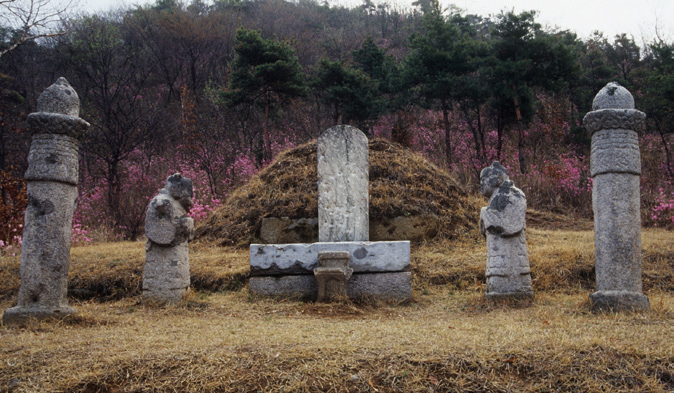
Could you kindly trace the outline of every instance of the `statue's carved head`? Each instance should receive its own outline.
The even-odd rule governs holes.
[[[171,196],[171,197],[175,199],[188,211],[190,210],[193,205],[193,185],[191,179],[183,177],[180,173],[177,173],[172,175],[167,179],[165,188]]]
[[[495,191],[509,179],[506,169],[496,160],[492,165],[483,169],[480,175],[480,192],[487,197],[491,197]]]

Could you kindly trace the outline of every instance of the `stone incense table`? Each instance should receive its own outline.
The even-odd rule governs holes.
[[[592,137],[591,160],[591,175],[593,179],[593,201],[595,248],[596,292],[590,295],[593,310],[650,310],[649,298],[642,294],[642,282],[640,198],[640,176],[641,172],[639,142],[639,133],[643,126],[646,114],[634,109],[634,99],[628,90],[614,82],[606,85],[596,96],[593,102],[593,110],[584,117],[584,125]]]
[[[509,178],[505,168],[498,162],[494,162],[491,166],[483,169],[480,176],[482,194],[489,197],[489,205],[481,209],[480,220],[480,228],[482,235],[486,237],[487,249],[486,278],[486,298],[491,300],[512,299],[529,299],[533,297],[531,274],[527,249],[525,229],[526,198],[523,192],[514,186],[513,182]]]
[[[146,259],[143,278],[143,300],[160,303],[176,303],[182,299],[190,285],[190,277],[188,243],[194,236],[194,227],[193,218],[186,216],[193,205],[193,187],[191,179],[183,177],[179,174],[174,174],[167,179],[165,187],[150,203],[146,214],[145,233],[148,239],[145,247],[146,253]]]
[[[60,78],[42,93],[37,102],[37,112],[28,115],[28,128],[33,138],[28,157],[29,168],[26,173],[28,205],[26,209],[20,267],[21,283],[16,307],[5,310],[3,317],[3,324],[21,323],[33,319],[62,318],[78,312],[67,305],[67,283],[70,255],[72,220],[78,193],[78,154],[80,142],[90,124],[79,117],[79,99],[77,94],[64,78]]]

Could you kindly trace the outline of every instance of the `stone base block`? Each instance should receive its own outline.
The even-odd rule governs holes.
[[[400,301],[410,300],[412,296],[411,279],[411,272],[396,272],[394,273],[353,274],[347,284],[347,295],[354,300],[370,299]],[[315,300],[318,293],[318,286],[316,278],[310,275],[298,275],[296,276],[285,276],[275,277],[271,276],[251,277],[249,283],[250,291],[253,295],[268,296],[293,297]]]
[[[615,312],[624,311],[650,311],[650,303],[648,297],[640,293],[624,291],[597,291],[589,296],[593,311],[598,311],[602,312],[611,311]]]
[[[318,266],[318,252],[349,252],[350,258],[348,265],[356,273],[372,273],[399,272],[409,270],[410,260],[410,241],[375,242],[355,241],[353,242],[323,242],[308,244],[303,243],[291,244],[250,244],[250,268],[252,276],[273,276],[302,275],[313,274],[313,269]]]
[[[143,302],[155,303],[162,304],[174,304],[180,301],[185,295],[188,289],[189,288],[179,288],[181,289],[169,290],[157,290],[151,291],[147,290],[143,290],[142,294],[142,298]]]
[[[2,319],[3,325],[20,324],[26,323],[37,320],[63,319],[72,315],[77,314],[77,310],[73,308],[66,306],[55,309],[29,309],[17,306],[12,308],[6,309]]]
[[[485,296],[488,300],[496,302],[513,301],[517,302],[524,301],[529,301],[534,299],[534,292],[517,292],[501,293],[497,293],[491,292],[493,293],[485,293]]]

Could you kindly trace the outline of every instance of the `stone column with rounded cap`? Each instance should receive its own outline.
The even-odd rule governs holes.
[[[64,78],[60,78],[43,92],[36,103],[38,112],[28,115],[28,128],[33,137],[28,157],[29,168],[26,173],[28,206],[26,207],[20,267],[21,283],[16,307],[5,310],[3,317],[3,324],[19,323],[32,319],[61,318],[78,312],[67,305],[67,283],[70,254],[72,219],[76,205],[78,177],[78,154],[80,142],[90,124],[79,117],[79,99],[77,94]]]
[[[593,179],[593,192],[592,196],[594,217],[596,292],[590,295],[590,301],[594,310],[650,310],[649,299],[642,292],[642,283],[640,197],[640,178],[641,170],[639,144],[639,134],[644,125],[645,114],[635,109],[633,97],[628,90],[614,82],[606,85],[596,96],[593,102],[593,111],[588,113],[583,120],[585,127],[592,136],[591,159],[591,175]]]

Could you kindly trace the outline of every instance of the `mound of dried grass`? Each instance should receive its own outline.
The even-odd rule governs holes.
[[[369,213],[371,219],[391,218],[401,216],[435,214],[440,220],[438,239],[453,239],[466,236],[478,237],[477,228],[481,199],[470,195],[448,174],[418,154],[403,148],[399,145],[383,139],[374,139],[369,141],[369,192],[370,200]],[[221,245],[234,245],[244,248],[258,239],[262,218],[269,217],[309,218],[318,216],[317,173],[317,143],[313,141],[280,154],[275,161],[231,195],[228,199],[197,231],[197,237],[215,240]]]

